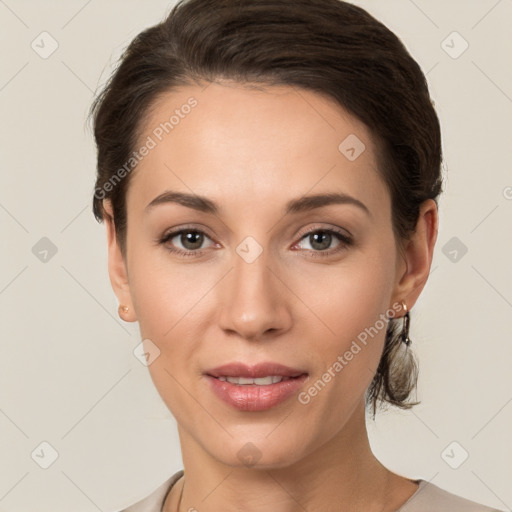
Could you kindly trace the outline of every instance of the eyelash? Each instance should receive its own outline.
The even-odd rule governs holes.
[[[332,256],[340,251],[345,250],[353,244],[352,238],[342,232],[332,228],[320,228],[316,227],[301,234],[300,238],[298,243],[311,234],[319,232],[326,233],[333,235],[341,242],[336,248],[329,250],[313,250],[305,249],[314,257],[327,257]],[[165,246],[166,250],[170,253],[177,254],[183,257],[199,257],[206,251],[204,250],[186,251],[170,247],[166,244],[173,238],[184,233],[191,233],[202,234],[209,238],[210,238],[205,232],[199,229],[191,227],[184,227],[166,234],[158,240],[158,243]]]

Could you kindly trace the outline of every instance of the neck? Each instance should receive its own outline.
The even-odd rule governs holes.
[[[178,427],[182,449],[185,474],[176,485],[165,504],[164,512],[177,512],[180,500],[179,512],[198,509],[202,512],[230,511],[262,512],[271,509],[275,512],[294,512],[299,509],[310,510],[364,510],[368,512],[394,511],[418,489],[416,484],[387,470],[372,453],[366,430],[364,403],[360,403],[347,423],[336,435],[322,443],[305,456],[288,465],[277,463],[261,467],[257,463],[250,467],[225,464],[212,457],[182,428]]]

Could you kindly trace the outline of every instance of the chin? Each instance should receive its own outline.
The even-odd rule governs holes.
[[[212,457],[224,464],[236,468],[259,469],[271,469],[284,468],[289,466],[301,459],[301,453],[296,448],[300,446],[303,447],[303,442],[296,441],[289,437],[285,439],[281,436],[277,435],[271,441],[272,433],[269,437],[265,437],[272,429],[265,428],[265,432],[257,436],[244,435],[239,437],[235,435],[226,442],[222,442],[220,446],[215,446],[205,447]]]

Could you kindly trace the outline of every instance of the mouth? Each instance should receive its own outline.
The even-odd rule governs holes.
[[[290,380],[298,379],[303,376],[307,376],[307,373],[305,373],[294,376],[271,375],[262,377],[255,378],[227,376],[220,376],[216,377],[208,374],[209,376],[217,379],[217,380],[239,386],[267,386]]]
[[[213,394],[223,402],[232,408],[244,412],[263,412],[288,401],[302,390],[309,377],[309,373],[290,369],[285,370],[288,375],[282,375],[284,371],[278,372],[273,365],[273,373],[264,371],[261,366],[242,370],[246,375],[237,375],[235,370],[218,370],[214,373],[206,373],[205,377]]]

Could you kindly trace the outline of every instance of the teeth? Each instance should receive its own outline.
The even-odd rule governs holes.
[[[233,384],[240,385],[269,385],[277,383],[289,379],[289,377],[277,376],[265,376],[267,377],[257,378],[229,377],[218,377],[218,379],[222,381],[226,381]]]

